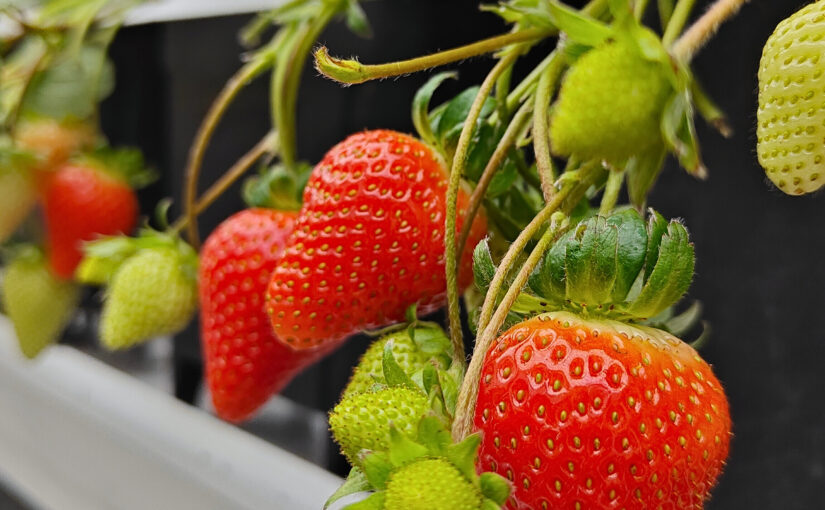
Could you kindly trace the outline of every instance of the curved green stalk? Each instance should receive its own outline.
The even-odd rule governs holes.
[[[489,160],[470,198],[465,214],[464,221],[458,241],[457,253],[464,253],[472,224],[493,178],[515,143],[521,131],[527,123],[533,106],[527,101],[515,114]]]
[[[301,76],[306,60],[312,46],[332,19],[339,12],[339,7],[330,4],[324,8],[316,19],[302,27],[292,45],[289,59],[278,63],[275,68],[272,82],[273,110],[273,123],[280,136],[281,159],[288,169],[293,169],[297,158],[296,125],[296,114],[298,90]]]
[[[625,169],[619,170],[610,170],[608,174],[608,179],[604,190],[600,207],[600,214],[606,216],[613,210],[618,200],[618,196],[624,183],[625,173]]]
[[[676,40],[683,29],[693,9],[696,0],[678,0],[665,30],[662,40],[665,46],[670,46]]]
[[[540,77],[536,91],[533,121],[533,141],[536,164],[541,183],[542,192],[546,202],[551,202],[554,191],[554,184],[556,177],[555,166],[552,159],[549,135],[549,117],[548,112],[553,91],[558,82],[564,67],[563,53],[557,50],[551,54],[552,60]]]
[[[446,199],[445,244],[445,262],[448,310],[450,334],[456,360],[465,358],[460,314],[456,244],[457,202],[461,178],[464,173],[467,155],[474,130],[484,104],[498,78],[518,57],[520,53],[513,51],[497,63],[489,73],[480,87],[466,119],[458,141],[449,177],[449,182]]]
[[[717,0],[673,45],[671,51],[676,58],[684,62],[690,61],[698,50],[702,48],[724,22],[735,15],[748,0]]]
[[[551,222],[520,270],[488,325],[484,329],[478,337],[471,361],[461,387],[456,406],[456,412],[452,431],[453,439],[458,442],[470,433],[481,370],[485,356],[511,308],[527,281],[531,273],[535,268],[563,225],[566,215],[557,212],[552,214]],[[536,230],[542,227],[545,222],[541,222],[534,225]]]
[[[321,47],[315,51],[315,65],[317,70],[330,79],[347,84],[355,84],[373,80],[408,74],[466,59],[472,57],[490,53],[513,44],[539,40],[555,33],[555,30],[543,28],[532,28],[488,38],[466,45],[429,55],[396,62],[374,65],[365,65],[355,60],[338,59],[330,56],[326,47]]]

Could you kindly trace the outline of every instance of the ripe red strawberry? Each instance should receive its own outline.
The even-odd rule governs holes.
[[[701,509],[728,456],[731,425],[727,401],[721,386],[708,365],[688,345],[662,331],[610,321],[586,321],[571,313],[559,312],[540,316],[519,324],[503,334],[486,354],[475,415],[475,427],[484,432],[478,467],[496,472],[513,481],[515,502],[509,508],[662,508]]]
[[[356,133],[334,147],[314,169],[306,187],[303,207],[284,257],[274,272],[267,294],[267,309],[276,334],[297,349],[311,348],[327,342],[334,343],[360,331],[403,320],[406,308],[417,302],[419,313],[428,313],[445,303],[444,244],[445,198],[447,178],[443,163],[430,147],[407,135],[385,130]],[[485,219],[477,217],[466,250],[460,260],[460,284],[463,288],[472,281],[471,262],[472,249],[486,231]],[[461,192],[457,206],[463,211],[468,196]]]
[[[272,272],[283,253],[287,237],[292,233],[297,213],[254,208],[242,211],[225,220],[208,238],[202,249],[199,273],[199,287],[201,306],[201,335],[208,383],[217,414],[227,420],[237,422],[247,418],[283,387],[302,369],[327,352],[323,350],[296,351],[276,339],[264,309],[264,294]]]
[[[656,316],[679,299],[687,289],[693,276],[693,249],[683,225],[652,213],[646,225],[634,210],[625,210],[608,217],[595,217],[582,222],[557,241],[531,276],[529,286],[547,306],[562,310],[539,315],[511,327],[490,346],[483,361],[473,424],[483,435],[478,467],[504,475],[514,483],[512,509],[565,508],[642,508],[701,509],[728,456],[731,425],[728,404],[721,385],[708,366],[692,348],[668,332],[636,324],[645,318]]]
[[[54,273],[63,278],[70,278],[82,257],[82,243],[103,236],[129,232],[135,227],[138,211],[137,198],[127,182],[114,173],[100,166],[84,163],[80,164],[65,164],[46,177],[43,195],[49,261]]]

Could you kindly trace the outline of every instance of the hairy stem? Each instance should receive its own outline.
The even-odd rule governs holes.
[[[273,78],[272,87],[274,115],[274,126],[280,137],[280,155],[283,162],[288,169],[292,169],[297,159],[296,120],[297,98],[301,75],[307,58],[314,43],[338,11],[338,7],[331,5],[322,10],[319,16],[299,32],[298,39],[294,42],[289,60],[280,63],[276,66]]]
[[[483,106],[499,76],[518,59],[519,52],[513,51],[497,63],[484,80],[469,111],[458,141],[449,176],[449,182],[446,199],[445,240],[445,263],[449,325],[450,333],[454,351],[455,359],[465,359],[460,315],[458,281],[458,270],[456,244],[457,203],[461,179],[465,169],[467,156],[474,131]]]
[[[554,193],[554,184],[556,177],[556,172],[551,153],[549,134],[548,111],[553,91],[558,82],[564,67],[563,53],[555,50],[552,54],[553,59],[541,76],[536,90],[533,123],[533,141],[536,164],[541,183],[542,192],[546,202],[550,202]]]
[[[672,54],[677,58],[685,62],[690,61],[697,51],[701,49],[725,21],[734,16],[748,0],[718,0],[672,45]]]
[[[355,60],[348,60],[338,59],[330,56],[326,47],[319,48],[315,53],[315,64],[318,71],[327,77],[341,83],[350,84],[362,83],[367,81],[397,76],[416,72],[476,56],[493,52],[512,44],[534,41],[552,35],[556,31],[542,28],[534,28],[500,35],[478,41],[474,43],[429,55],[391,63],[375,65],[365,65]]]
[[[192,209],[193,215],[187,214],[182,216],[171,225],[169,230],[176,233],[192,222],[196,220],[197,216],[207,209],[221,195],[233,184],[259,159],[264,155],[274,153],[277,146],[278,138],[276,132],[270,132],[236,162],[223,176],[213,183],[194,205]]]
[[[551,223],[546,230],[524,264],[521,268],[491,320],[478,337],[471,361],[461,387],[456,407],[456,412],[452,432],[453,438],[457,443],[470,433],[475,405],[477,397],[477,389],[485,356],[495,338],[509,311],[526,283],[529,276],[539,262],[558,232],[565,217],[562,213],[554,213]],[[536,230],[542,226],[544,222],[535,224]]]
[[[608,215],[613,209],[618,201],[618,197],[624,182],[625,174],[625,169],[619,170],[610,170],[608,174],[608,179],[604,190],[600,207],[600,214],[604,216]]]
[[[262,52],[255,58],[240,68],[229,80],[211,106],[200,126],[189,152],[187,166],[185,172],[184,207],[189,241],[196,249],[199,242],[199,236],[196,218],[197,214],[196,207],[197,186],[204,155],[210,140],[221,118],[237,95],[247,84],[264,71],[274,62],[274,52]]]
[[[473,222],[493,178],[515,143],[520,132],[527,124],[532,106],[529,102],[523,104],[513,117],[511,121],[489,160],[470,198],[465,214],[464,221],[458,241],[457,253],[463,253]]]
[[[662,40],[665,46],[670,46],[678,38],[687,22],[695,4],[696,0],[678,0],[673,11],[665,30]]]

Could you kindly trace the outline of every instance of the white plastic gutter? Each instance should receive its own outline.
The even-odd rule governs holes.
[[[262,509],[317,510],[341,482],[339,477],[184,403],[71,347],[55,346],[34,362],[23,360],[18,353],[10,323],[0,315],[0,480],[33,508],[48,510],[145,510],[149,508],[207,510]]]

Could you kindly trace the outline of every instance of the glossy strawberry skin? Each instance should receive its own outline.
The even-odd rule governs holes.
[[[513,482],[514,494],[507,507],[514,509],[571,508],[639,509],[644,508],[701,509],[728,456],[731,425],[728,404],[720,384],[709,367],[692,348],[671,336],[658,332],[663,341],[649,341],[651,329],[613,327],[616,323],[588,323],[571,314],[562,313],[530,319],[505,332],[489,350],[483,367],[474,422],[483,435],[478,468],[497,472]]]
[[[405,309],[416,303],[421,314],[435,310],[445,304],[444,233],[447,180],[444,165],[428,146],[410,136],[386,130],[376,130],[355,134],[331,149],[313,171],[305,190],[303,206],[284,258],[274,272],[267,296],[268,312],[277,335],[297,349],[312,348],[320,344],[339,341],[357,332],[403,320]],[[472,249],[486,232],[486,222],[480,215],[474,223],[468,246],[460,260],[460,287],[466,287],[472,279],[471,261]],[[464,211],[468,198],[462,191],[458,200],[458,211]]]
[[[249,417],[273,395],[282,389],[297,373],[327,352],[320,350],[295,351],[275,338],[264,308],[264,294],[274,268],[282,256],[287,238],[293,229],[297,213],[255,208],[242,211],[225,220],[209,237],[203,246],[199,271],[199,289],[201,305],[201,336],[208,384],[217,414],[228,421],[239,422]]]
[[[47,234],[49,262],[55,274],[63,278],[71,278],[76,267],[82,258],[82,243],[106,235],[129,234],[135,226],[139,208],[136,195],[126,183],[100,169],[87,166],[66,164],[47,176],[44,184],[43,203]]]

